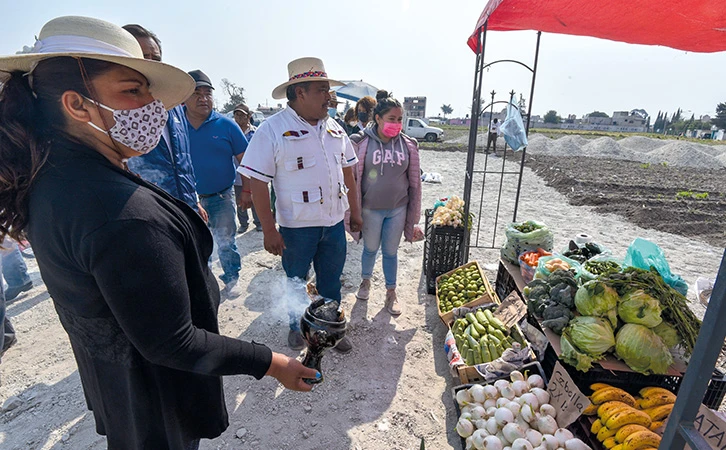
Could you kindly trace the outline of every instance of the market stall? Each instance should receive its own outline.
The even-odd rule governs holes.
[[[603,311],[591,306],[587,314],[578,314],[576,306],[566,322],[554,312],[563,313],[565,305],[558,303],[559,309],[551,309],[547,319],[529,310],[527,323],[541,330],[547,339],[549,352],[541,356],[545,371],[554,354],[555,370],[559,370],[562,354],[573,366],[564,361],[565,373],[582,380],[578,373],[616,374],[633,390],[633,379],[652,376],[671,377],[672,384],[664,388],[673,394],[680,392],[670,414],[669,426],[663,432],[661,448],[682,449],[687,441],[691,448],[712,448],[694,420],[698,416],[703,420],[704,414],[700,411],[702,398],[713,408],[723,397],[721,380],[713,372],[726,332],[726,328],[718,325],[726,319],[726,261],[722,261],[704,322],[694,331],[692,318],[687,316],[687,306],[673,315],[673,305],[661,305],[661,315],[665,315],[677,332],[683,352],[681,360],[668,361],[662,347],[654,344],[649,349],[655,357],[639,363],[638,355],[622,358],[629,351],[623,343],[618,353],[617,336],[625,327],[630,342],[663,342],[663,338],[643,324],[631,323],[622,324],[623,315],[632,319],[627,311],[619,314],[617,306]],[[597,37],[636,44],[663,45],[678,49],[697,52],[726,51],[726,13],[720,1],[712,0],[683,2],[646,0],[634,4],[630,1],[600,2],[553,0],[491,0],[485,7],[467,44],[477,54],[475,70],[472,111],[481,111],[484,69],[491,65],[484,61],[487,31],[532,30],[538,31],[533,67],[522,64],[533,73],[528,107],[532,109],[541,31]],[[617,305],[625,295],[629,304],[651,305],[650,318],[657,316],[654,303],[629,288],[648,281],[658,286],[646,294],[660,304],[663,296],[681,301],[660,285],[665,278],[661,273],[654,275],[646,267],[637,272],[622,266],[616,274],[626,279],[607,279],[600,281],[598,276],[583,283],[576,276],[577,292],[590,280],[600,287],[597,293],[602,298],[603,283],[618,296]],[[610,351],[589,355],[581,353],[579,347],[571,345],[571,317],[595,317],[585,324],[581,319],[575,320],[576,329],[611,326],[615,351],[625,362],[615,359]],[[495,290],[499,297],[513,291],[526,296],[524,274],[516,272],[517,260],[500,261]],[[472,120],[464,190],[464,216],[468,218],[473,180],[478,122]],[[625,392],[638,402],[648,397],[648,385],[643,392]],[[597,390],[580,382],[584,394],[591,397]],[[513,220],[517,220],[516,213],[520,192],[517,188]],[[597,369],[584,372],[577,370],[578,361],[582,369],[589,365]],[[468,232],[464,234],[467,257],[470,244]],[[602,439],[615,438],[607,444],[622,445],[615,435]],[[577,265],[563,270],[579,274]],[[560,285],[556,298],[562,300],[563,289]],[[543,326],[544,322],[554,320],[553,327]],[[623,448],[641,448],[631,442]],[[562,337],[553,328],[565,334],[564,347]],[[636,399],[632,394],[641,395],[643,399]]]

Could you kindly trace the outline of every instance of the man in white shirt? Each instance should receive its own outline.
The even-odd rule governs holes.
[[[316,58],[300,58],[288,64],[289,80],[273,90],[272,97],[276,99],[287,97],[288,107],[266,120],[258,129],[243,158],[238,172],[250,178],[253,201],[263,228],[265,249],[275,255],[281,255],[283,267],[289,279],[306,280],[312,263],[315,271],[317,292],[324,298],[340,303],[341,276],[346,256],[346,242],[343,218],[350,205],[352,231],[360,231],[362,223],[353,172],[358,158],[345,132],[328,114],[330,98],[330,86],[343,84],[327,77],[322,61]],[[288,304],[290,323],[288,345],[294,349],[304,348],[304,342],[299,329],[299,319],[308,302],[306,297],[297,300],[300,304]],[[271,212],[268,182],[272,182],[276,195],[275,205],[278,230]],[[337,351],[346,352],[353,348],[347,337],[336,346]]]
[[[496,143],[499,132],[499,125],[498,120],[496,117],[490,124],[489,128],[487,144],[486,151],[484,152],[489,153],[489,149],[491,144],[493,143],[493,150],[496,154]]]

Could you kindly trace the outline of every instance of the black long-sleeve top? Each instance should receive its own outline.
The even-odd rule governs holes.
[[[221,375],[248,374],[261,379],[270,367],[272,352],[265,346],[219,335],[218,323],[219,289],[207,263],[213,248],[212,235],[197,213],[185,204],[132,174],[115,167],[100,153],[59,136],[53,143],[49,157],[32,186],[29,204],[29,235],[44,281],[72,345],[89,409],[94,413],[98,432],[107,436],[109,449],[182,449],[193,439],[217,437],[228,425]]]

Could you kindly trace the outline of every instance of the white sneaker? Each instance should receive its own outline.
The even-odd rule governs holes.
[[[242,289],[239,284],[237,280],[230,282],[226,284],[224,289],[225,293],[228,298],[234,298],[239,297],[242,293]]]

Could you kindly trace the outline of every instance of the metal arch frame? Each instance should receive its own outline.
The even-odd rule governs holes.
[[[482,97],[483,72],[496,64],[504,62],[518,64],[530,71],[532,75],[526,122],[526,134],[529,130],[535,84],[537,72],[541,33],[537,32],[536,46],[533,66],[532,67],[520,61],[509,59],[503,59],[484,64],[488,20],[478,31],[473,93],[472,104],[472,120],[470,126],[465,179],[464,186],[465,217],[469,218],[472,185],[475,174],[482,174],[482,198],[480,202],[480,209],[477,219],[477,233],[473,247],[478,247],[481,221],[481,211],[483,204],[483,192],[487,173],[497,173],[501,175],[494,228],[492,232],[492,244],[484,248],[494,248],[496,240],[502,189],[504,175],[518,175],[513,217],[512,221],[516,221],[521,188],[521,182],[526,154],[526,148],[522,151],[519,172],[505,172],[504,168],[506,160],[506,142],[501,171],[492,172],[487,170],[488,156],[483,171],[474,171],[474,162],[476,151],[476,145],[480,116],[486,108],[481,108]],[[471,246],[471,234],[466,232],[464,245],[462,245],[462,261],[467,261]],[[494,104],[505,101],[494,102],[494,91],[492,91],[492,101],[487,107],[492,108]]]

